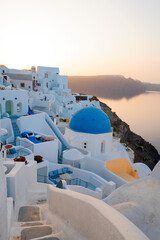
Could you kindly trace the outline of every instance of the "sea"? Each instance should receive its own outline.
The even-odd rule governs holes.
[[[150,91],[128,99],[124,98],[118,100],[105,98],[99,98],[100,100],[101,101],[108,105],[112,110],[114,112],[124,121],[129,125],[131,130],[142,137],[147,141],[151,143],[157,150],[160,154],[160,92]]]

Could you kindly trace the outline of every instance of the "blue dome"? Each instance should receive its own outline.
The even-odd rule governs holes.
[[[107,133],[111,132],[111,126],[110,121],[107,115],[101,110],[97,108],[93,107],[86,107],[88,108],[84,108],[75,113],[71,119],[70,124],[69,126],[71,130],[78,132],[93,134],[100,134]]]

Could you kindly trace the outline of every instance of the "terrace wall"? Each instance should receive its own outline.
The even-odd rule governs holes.
[[[66,239],[79,239],[83,240],[90,239],[95,240],[99,239],[116,240],[114,239],[123,240],[149,240],[139,229],[126,218],[111,207],[103,202],[99,200],[86,195],[84,195],[67,190],[63,190],[56,188],[52,186],[48,186],[48,202],[49,212],[53,214],[52,216],[52,220],[57,217],[60,219],[59,224],[64,232]],[[73,229],[75,234],[73,237]]]

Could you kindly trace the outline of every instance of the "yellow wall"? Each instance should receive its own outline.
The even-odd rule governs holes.
[[[134,170],[132,166],[126,158],[119,158],[121,159],[116,159],[108,161],[106,161],[106,168],[115,174],[119,176],[129,182],[133,181],[137,179],[139,179],[138,172],[135,170]]]

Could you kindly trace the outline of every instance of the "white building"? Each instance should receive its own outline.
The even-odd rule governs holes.
[[[150,170],[146,165],[141,163],[140,165],[132,163],[128,154],[123,146],[118,142],[113,142],[112,131],[110,121],[107,115],[101,110],[97,108],[93,107],[88,107],[82,109],[75,113],[71,119],[70,123],[68,128],[66,128],[65,136],[70,144],[75,147],[87,150],[91,155],[91,157],[79,161],[80,168],[86,169],[94,172],[98,174],[106,179],[109,179],[116,183],[117,187],[127,182],[134,181],[139,178],[149,174]]]
[[[37,79],[37,75],[35,71],[35,69],[33,66],[31,70],[26,70],[8,69],[8,68],[1,65],[0,68],[0,74],[2,75],[3,79],[3,84],[5,85],[11,83],[12,87],[19,88],[27,90],[33,90],[34,88],[35,82]]]
[[[28,98],[29,100],[28,92],[24,90],[19,89],[11,90],[10,90],[5,89],[0,91],[0,113],[2,116],[7,114],[9,116],[20,116],[24,115],[28,113]]]
[[[37,69],[33,67],[29,70],[25,70],[9,69],[2,65],[0,67],[0,83],[6,87],[18,88],[29,91],[29,104],[31,108],[38,110],[47,112],[51,116],[60,118],[65,119],[70,119],[73,114],[78,110],[84,107],[93,105],[100,108],[99,102],[95,101],[91,102],[90,99],[93,96],[82,96],[78,94],[72,96],[70,88],[68,89],[68,76],[63,76],[59,74],[59,68],[48,67],[38,66]]]
[[[111,152],[112,142],[112,131],[109,118],[108,117],[103,111],[94,107],[89,107],[81,110],[76,113],[72,118],[70,122],[70,127],[66,129],[66,133],[65,135],[71,145],[90,151],[92,156],[106,155]]]

